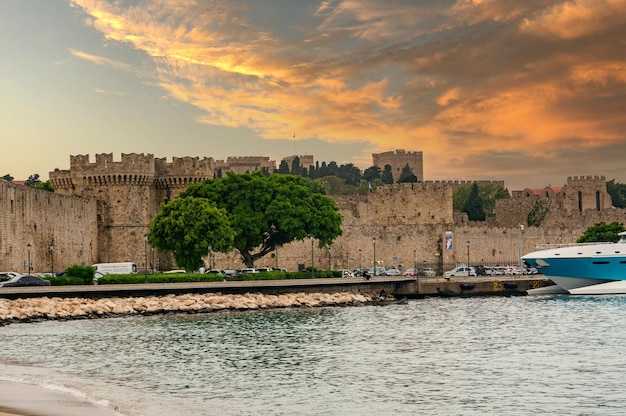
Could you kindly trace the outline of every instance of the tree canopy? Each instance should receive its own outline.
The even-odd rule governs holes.
[[[467,213],[469,221],[484,221],[486,218],[483,208],[483,203],[482,199],[479,195],[478,190],[478,185],[474,183],[471,189],[470,194],[464,206],[462,211]]]
[[[206,199],[227,212],[230,223],[235,233],[233,247],[238,250],[247,266],[253,267],[255,261],[273,251],[278,247],[297,240],[303,240],[312,235],[317,240],[320,247],[328,246],[342,233],[341,226],[342,218],[334,201],[325,195],[325,191],[322,185],[304,177],[292,175],[274,174],[267,177],[258,172],[240,175],[229,172],[226,177],[190,185],[178,198],[194,197]]]
[[[411,169],[407,163],[403,169],[400,176],[398,180],[398,183],[413,183],[418,182],[418,179]]]
[[[179,197],[162,206],[161,210],[149,225],[149,233],[148,240],[151,245],[165,251],[172,251],[177,265],[187,270],[198,270],[203,264],[202,257],[209,253],[209,244],[212,251],[226,252],[231,249],[235,233],[230,225],[227,213],[224,209],[217,208],[215,204],[203,198],[185,197]]]
[[[618,233],[625,231],[624,225],[618,222],[614,222],[610,224],[606,224],[605,222],[600,222],[589,228],[577,239],[576,243],[593,242],[617,242],[619,239]]]
[[[612,201],[612,205],[618,208],[626,208],[626,184],[616,183],[614,178],[606,182],[607,193],[611,196]]]

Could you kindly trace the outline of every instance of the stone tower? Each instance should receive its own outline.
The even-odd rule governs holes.
[[[382,173],[384,169],[385,165],[390,165],[392,170],[393,181],[397,182],[401,174],[404,167],[408,165],[420,183],[424,181],[423,166],[423,155],[421,151],[408,151],[401,149],[377,154],[372,154],[373,160],[373,165],[379,167]]]

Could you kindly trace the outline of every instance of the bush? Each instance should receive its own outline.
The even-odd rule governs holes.
[[[218,274],[193,274],[173,273],[171,274],[151,274],[147,275],[148,283],[172,283],[195,282],[208,282],[223,281],[223,276]],[[144,283],[146,280],[146,275],[140,274],[129,274],[117,275],[111,274],[102,276],[98,280],[98,285],[107,284],[135,284]]]
[[[83,279],[78,277],[68,276],[54,276],[56,277],[51,277],[47,278],[51,283],[52,286],[77,285],[81,285],[85,284]]]
[[[65,269],[65,276],[77,278],[81,280],[83,284],[92,284],[95,274],[95,268],[91,266],[77,265],[71,265]]]

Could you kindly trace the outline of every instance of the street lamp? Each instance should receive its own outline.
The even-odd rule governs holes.
[[[147,260],[147,247],[148,235],[146,234],[144,234],[144,281],[146,283],[148,283],[148,279]]]
[[[362,271],[362,265],[363,261],[362,256],[362,250],[360,249],[357,251],[359,252],[358,267],[359,271]]]
[[[310,235],[311,247],[311,278],[315,278],[314,265],[314,235]]]
[[[208,245],[209,257],[209,270],[213,270],[212,259],[212,244],[210,244]]]
[[[418,271],[416,256],[416,249],[413,250],[414,264],[414,270],[416,277],[418,273]]]
[[[28,260],[28,274],[32,273],[31,272],[31,247],[32,247],[30,243],[27,244]]]
[[[328,269],[330,272],[331,268],[331,251],[330,246],[327,250],[328,254]]]
[[[467,244],[467,274],[469,277],[470,273],[470,242],[468,239]]]
[[[375,236],[372,240],[373,242],[373,258],[374,272],[374,276],[378,275],[377,274],[377,270],[376,255],[376,239]]]
[[[52,242],[49,246],[49,253],[51,257],[51,274],[54,275],[54,268],[53,255],[54,245]]]

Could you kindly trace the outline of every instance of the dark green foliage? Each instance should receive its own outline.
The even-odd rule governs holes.
[[[211,245],[213,252],[227,252],[231,249],[235,232],[231,227],[226,210],[219,208],[212,202],[204,198],[196,198],[185,195],[177,197],[172,201],[162,206],[161,210],[149,225],[149,244],[161,250],[173,252],[176,263],[181,268],[189,270],[198,270],[203,264],[202,257],[207,255]],[[215,183],[226,179],[214,179]],[[257,176],[265,178],[260,171]]]
[[[93,282],[86,283],[82,278],[69,276],[56,276],[54,277],[49,277],[47,278],[51,283],[52,286],[79,285],[90,284]]]
[[[549,210],[551,204],[551,200],[536,200],[532,208],[527,217],[527,224],[530,226],[539,226],[543,221]]]
[[[377,166],[372,166],[368,168],[363,172],[362,180],[363,179],[366,181],[371,182],[377,179],[381,179],[381,171],[379,167]]]
[[[416,176],[412,171],[408,164],[403,168],[403,169],[400,176],[398,180],[398,183],[414,183],[418,182],[418,178]]]
[[[50,181],[44,181],[46,182],[41,182],[38,184],[31,187],[33,188],[43,190],[51,192],[54,192],[52,185],[51,186]]]
[[[510,198],[509,191],[502,187],[492,184],[478,184],[478,193],[483,201],[483,210],[487,217],[495,215],[495,205],[497,199],[505,199]],[[466,203],[471,191],[472,185],[458,187],[453,194],[453,210],[462,211]]]
[[[194,197],[207,199],[226,211],[231,224],[235,232],[233,247],[237,249],[247,267],[253,267],[255,261],[272,252],[278,247],[296,240],[303,240],[313,235],[321,247],[330,245],[342,232],[341,227],[342,218],[334,201],[325,195],[324,188],[319,183],[300,176],[275,174],[266,178],[259,172],[239,175],[229,172],[225,178],[207,181],[191,185],[179,198]]]
[[[39,174],[32,174],[34,175],[30,175],[28,179],[25,181],[25,185],[29,187],[34,187],[40,184],[41,182],[39,178]]]
[[[9,181],[13,181],[14,179],[14,177],[13,176],[9,174],[6,174],[0,178],[1,179]]]
[[[297,156],[296,155],[292,161],[291,170],[291,172],[290,173],[294,175],[299,175],[299,177],[302,173],[302,168],[300,164],[300,158]]]
[[[83,284],[92,284],[95,274],[95,268],[91,266],[77,265],[71,265],[65,269],[65,275],[69,277],[74,277],[82,280]]]
[[[626,184],[616,183],[614,178],[610,180],[606,182],[607,193],[611,196],[613,206],[619,208],[626,208]]]
[[[354,186],[358,185],[361,177],[361,172],[359,168],[355,166],[351,163],[339,166],[337,176],[345,181],[346,184],[350,186]]]
[[[617,242],[619,239],[618,233],[626,230],[623,224],[616,222],[609,224],[602,222],[600,222],[589,228],[577,239],[576,243],[595,242]]]
[[[462,211],[467,213],[469,221],[484,221],[486,218],[483,208],[483,202],[481,198],[478,193],[478,186],[475,182],[472,186],[470,193]]]
[[[198,282],[210,282],[223,281],[224,279],[222,275],[216,274],[202,274],[165,273],[161,274],[147,274],[148,283],[175,283]],[[98,285],[109,284],[136,284],[145,283],[145,275],[130,274],[118,275],[111,274],[109,275],[104,275],[98,279]]]
[[[381,179],[384,184],[393,184],[393,177],[391,165],[385,165],[383,171],[381,175]]]
[[[253,273],[240,274],[227,280],[231,281],[245,281],[268,280],[298,279],[310,279],[311,277],[310,267],[308,271],[298,272],[287,272],[277,271]],[[315,270],[315,278],[325,278],[342,277],[341,271],[331,271],[323,270],[321,271]]]
[[[290,173],[290,169],[288,164],[287,161],[283,160],[282,160],[276,173],[283,174],[288,174]]]

